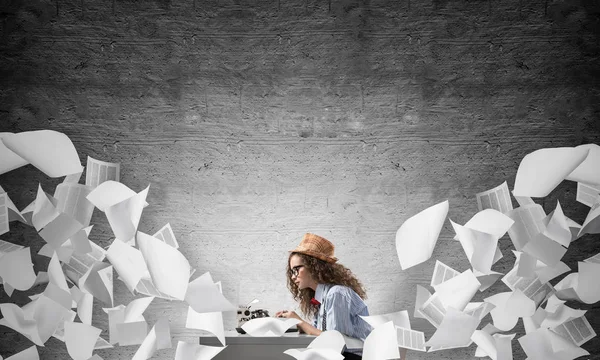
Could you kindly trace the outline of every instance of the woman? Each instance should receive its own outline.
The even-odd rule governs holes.
[[[347,336],[364,341],[371,331],[371,326],[359,317],[369,315],[367,306],[363,301],[366,297],[366,292],[363,286],[347,267],[336,263],[338,259],[334,256],[334,245],[326,239],[314,234],[306,233],[298,247],[290,252],[287,270],[287,285],[295,300],[300,302],[300,308],[305,315],[314,317],[312,324],[305,321],[293,311],[284,310],[276,313],[276,317],[295,318],[302,321],[296,326],[305,333],[318,336],[324,330],[336,330]],[[344,353],[345,359],[362,359],[362,348],[348,348]]]

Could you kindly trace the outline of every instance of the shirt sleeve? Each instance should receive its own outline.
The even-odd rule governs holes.
[[[326,316],[326,320],[327,330],[336,330],[348,336],[353,336],[354,331],[354,327],[352,323],[352,301],[350,296],[339,291],[331,291],[331,294],[328,294],[326,308],[327,313]]]

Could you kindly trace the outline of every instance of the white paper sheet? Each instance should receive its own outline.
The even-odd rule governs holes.
[[[463,311],[465,314],[476,317],[481,321],[485,316],[491,312],[495,305],[487,302],[472,302],[467,305]]]
[[[136,195],[136,192],[119,182],[109,180],[104,182],[99,185],[87,196],[88,200],[96,206],[100,211],[105,212],[107,208],[117,204]]]
[[[306,347],[313,349],[328,349],[333,351],[337,353],[341,353],[343,349],[346,344],[343,334],[335,330],[327,330],[322,332]]]
[[[577,184],[576,201],[577,201],[591,208],[597,201],[598,197],[600,193],[600,186],[593,186],[586,184],[578,182]]]
[[[65,322],[65,341],[68,352],[72,359],[77,360],[87,360],[91,357],[97,340],[102,330],[86,324],[73,322]]]
[[[92,188],[85,185],[74,183],[61,183],[56,187],[54,195],[58,202],[56,208],[61,212],[65,213],[79,222],[83,227],[87,227],[90,222],[94,208],[94,205],[86,198],[92,190]]]
[[[600,253],[597,254],[591,257],[584,260],[584,262],[588,262],[593,263],[600,264]]]
[[[140,250],[142,253],[150,274],[154,283],[159,290],[179,300],[183,300],[186,295],[190,273],[190,266],[188,261],[178,250],[155,238],[142,232],[138,232],[137,239]]]
[[[588,154],[588,149],[580,148],[564,148],[552,148],[540,149],[526,155],[522,160],[517,171],[513,193],[517,196],[542,197],[546,196],[584,161]]]
[[[392,321],[390,321],[373,329],[365,340],[363,350],[363,360],[372,360],[395,359],[399,358],[400,356],[397,340],[397,334],[396,329]]]
[[[106,181],[111,180],[116,182],[120,181],[120,164],[101,161],[88,156],[87,158],[86,173],[86,185],[92,188],[96,188],[100,184]]]
[[[290,327],[298,324],[301,321],[293,318],[285,319],[267,317],[265,318],[258,318],[252,319],[246,322],[242,325],[242,329],[248,334],[255,337],[264,336],[282,336]]]
[[[23,249],[24,247],[20,245],[15,244],[2,240],[0,240],[0,257],[5,254],[16,250]]]
[[[578,262],[578,282],[576,291],[580,299],[587,304],[592,304],[600,301],[600,286],[598,286],[598,280],[600,277],[600,264],[597,264],[589,262]]]
[[[132,359],[133,360],[146,360],[153,356],[157,350],[170,348],[172,347],[171,338],[170,327],[168,319],[163,317],[158,320],[148,334],[140,346]]]
[[[536,306],[538,306],[553,293],[553,288],[550,284],[541,282],[538,277],[531,278],[519,277],[517,274],[517,268],[516,266],[501,279],[511,290],[520,289],[524,294],[535,302]]]
[[[5,146],[14,153],[43,172],[49,177],[54,178],[68,175],[81,171],[81,166],[77,152],[70,139],[65,134],[50,130],[40,130],[36,131],[30,131],[7,135],[1,138]]]
[[[477,271],[474,271],[474,274],[479,282],[481,283],[479,290],[481,292],[486,290],[499,280],[504,274],[499,272],[494,271],[490,271],[490,273],[488,274],[483,274]]]
[[[38,185],[38,189],[35,202],[34,201],[33,211],[32,215],[31,222],[37,231],[39,231],[43,228],[49,223],[59,216],[60,212],[56,208],[57,200],[45,193],[41,187],[42,184]]]
[[[238,309],[234,306],[222,295],[221,288],[214,283],[209,272],[206,273],[189,283],[186,295],[185,296],[185,300],[195,311],[200,313],[207,312],[235,311]]]
[[[37,349],[35,345],[31,347],[20,352],[5,359],[6,360],[39,360],[39,355]]]
[[[60,250],[58,251],[59,257],[63,263],[63,268],[68,278],[75,283],[78,283],[81,278],[88,272],[95,263],[103,261],[106,255],[106,251],[102,248],[92,241],[89,241],[92,251],[87,253],[77,253],[73,252],[68,258],[68,262],[60,257]]]
[[[574,344],[558,335],[548,329],[541,328],[533,332],[529,333],[518,339],[519,343],[530,360],[544,359],[545,360],[559,360],[572,359],[590,354],[588,352],[578,347]]]
[[[558,305],[555,309],[551,309],[550,305],[546,306],[544,317],[540,323],[540,327],[549,328],[553,328],[558,326],[570,320],[584,316],[587,310],[580,310],[571,308],[567,306],[563,304]]]
[[[459,275],[460,273],[438,260],[436,262],[430,284],[433,287]],[[399,327],[400,325],[395,324]]]
[[[509,190],[506,181],[498,186],[492,189],[482,192],[476,194],[476,197],[479,211],[486,209],[493,209],[498,211],[502,213],[505,213],[513,209],[512,203]]]
[[[535,275],[539,278],[540,282],[545,283],[567,272],[572,271],[564,262],[560,261],[556,265],[552,266],[545,266],[535,269]]]
[[[499,239],[510,229],[514,222],[510,217],[494,209],[486,209],[475,214],[464,226],[471,229],[490,234]]]
[[[80,290],[74,285],[71,289],[71,293],[77,304],[77,314],[82,323],[89,325],[92,325],[93,305],[93,297],[91,294],[84,292]]]
[[[421,351],[426,352],[424,333],[422,332],[404,328],[396,326],[397,336],[397,343],[399,347],[412,350]]]
[[[7,233],[10,230],[9,225],[8,202],[8,194],[4,193],[0,193],[0,235]]]
[[[0,132],[0,159],[3,159],[0,163],[0,175],[25,165],[29,162],[12,151],[4,145],[3,139],[6,137],[10,137],[14,135],[13,133],[5,132]]]
[[[429,321],[434,327],[438,328],[441,324],[446,313],[445,307],[440,298],[439,293],[434,293],[421,305],[417,311],[418,317],[423,318]]]
[[[514,221],[513,225],[508,231],[510,237],[517,251],[521,251],[523,247],[527,243],[536,235],[545,229],[544,219],[546,215],[541,205],[536,204],[524,206],[514,209],[506,214]]]
[[[39,234],[55,251],[60,248],[62,244],[84,227],[69,215],[61,213],[43,228],[39,233]]]
[[[596,333],[585,316],[581,316],[576,318],[566,321],[559,325],[551,328],[552,331],[558,334],[564,338],[572,341],[575,345],[580,346],[595,337]]]
[[[515,193],[511,192],[517,201],[520,207],[525,207],[523,206],[532,205],[536,203],[530,197],[524,196],[514,196],[514,194]]]
[[[4,254],[0,259],[0,278],[2,278],[4,283],[9,285],[13,288],[21,291],[25,291],[32,287],[36,279],[31,258],[30,247],[19,249]]]
[[[396,247],[402,271],[428,260],[431,256],[441,230],[445,221],[448,212],[449,204],[447,200],[426,209],[406,220],[397,231],[396,236]]]
[[[137,194],[131,197],[107,208],[106,207],[105,213],[112,230],[116,237],[117,238],[127,243],[134,241],[137,229],[141,216],[149,189],[149,186]]]
[[[598,198],[597,202],[593,205],[589,212],[582,226],[577,235],[579,237],[585,234],[596,234],[600,233],[600,198]]]
[[[156,297],[169,300],[176,300],[176,298],[159,291],[152,281],[149,274],[148,274],[142,278],[136,287],[135,290],[139,293],[144,295]]]
[[[588,155],[584,161],[566,177],[566,179],[578,182],[588,183],[594,185],[600,185],[600,173],[598,165],[600,162],[600,146],[596,144],[586,144],[575,147],[576,149],[589,151]]]
[[[88,237],[90,233],[93,225],[82,229],[77,232],[69,239],[73,247],[73,251],[79,254],[84,254],[89,253],[93,251],[91,243]]]
[[[497,247],[498,242],[498,238],[491,234],[486,233],[464,227],[450,220],[453,228],[462,247],[474,270],[484,274],[490,273]]]
[[[177,249],[179,246],[169,222],[165,225],[152,236],[160,240]]]
[[[543,230],[544,235],[562,245],[566,247],[569,247],[572,237],[568,221],[563,212],[559,202],[557,200],[557,205],[555,209],[544,221],[546,223],[546,227],[544,231]]]
[[[511,313],[510,309],[506,306],[509,299],[513,293],[511,292],[501,292],[503,293],[498,293],[486,298],[485,297],[485,302],[491,303],[496,306],[490,311],[493,321],[493,325],[500,330],[504,331],[508,331],[514,328],[517,322],[519,317]]]
[[[480,287],[481,285],[471,270],[469,269],[459,275],[435,287],[436,293],[447,310],[450,306],[451,307],[459,311],[463,310],[473,297]]]
[[[204,330],[209,332],[213,334],[218,338],[222,345],[226,345],[225,341],[225,336],[223,322],[222,312],[213,312],[199,313],[193,310],[192,306],[188,307],[188,310],[185,328]]]
[[[420,285],[417,285],[416,288],[417,288],[416,295],[415,306],[413,316],[416,318],[424,318],[419,311],[419,310],[428,299],[432,296],[431,294],[427,289]]]
[[[37,345],[43,346],[43,342],[40,338],[37,328],[37,323],[31,314],[24,312],[18,305],[11,303],[1,303],[0,307],[3,317],[0,321],[0,324],[12,329],[28,338]]]
[[[113,280],[112,265],[101,262],[96,262],[79,280],[78,284],[80,289],[93,295],[93,296],[109,306],[113,306]]]
[[[175,356],[175,360],[210,360],[226,348],[224,347],[217,347],[201,345],[194,343],[190,343],[179,341],[177,347]]]
[[[364,320],[373,328],[391,321],[393,322],[394,326],[403,328],[411,330],[409,315],[407,310],[403,310],[395,312],[377,315],[365,316],[359,316]]]
[[[117,272],[119,276],[120,280],[124,282],[129,291],[133,293],[137,285],[148,270],[143,256],[141,251],[129,245],[118,239],[115,239],[107,251],[106,256]]]
[[[549,238],[543,233],[539,233],[530,240],[522,249],[525,252],[549,266],[556,266],[568,249],[564,247],[557,242]]]
[[[137,345],[142,344],[146,337],[148,332],[147,325],[146,321],[139,321],[137,322],[129,322],[117,324],[116,327],[120,346]]]
[[[429,340],[424,344],[427,346],[440,346],[445,347],[454,346],[458,346],[470,343],[470,339],[480,322],[478,318],[465,314],[451,307],[446,309],[446,314],[440,326]]]
[[[8,218],[9,222],[14,221],[19,221],[25,224],[29,224],[28,223],[27,219],[24,218],[20,212],[16,207],[13,202],[7,194],[7,198]],[[4,189],[0,185],[0,194],[2,193],[6,193]],[[0,142],[0,148],[2,145],[1,140]],[[1,155],[0,158],[2,158]]]
[[[536,310],[536,306],[535,302],[523,294],[522,290],[515,289],[506,301],[504,310],[506,314],[511,316],[522,317],[529,317],[533,316]]]

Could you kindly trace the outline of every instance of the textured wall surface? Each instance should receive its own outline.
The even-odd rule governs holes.
[[[223,292],[234,303],[244,304],[256,297],[271,312],[294,305],[284,284],[287,253],[307,230],[320,234],[335,242],[337,255],[367,286],[371,314],[407,309],[412,313],[417,284],[428,285],[436,258],[462,272],[470,266],[447,221],[430,261],[401,272],[395,248],[395,233],[404,220],[427,207],[449,199],[451,220],[462,224],[478,211],[474,194],[507,181],[511,189],[521,157],[535,149],[600,142],[600,6],[597,1],[385,0],[170,0],[150,1],[120,0],[4,0],[0,6],[0,131],[13,132],[42,129],[62,131],[72,139],[84,165],[87,156],[122,164],[121,181],[138,192],[151,183],[148,203],[138,229],[150,234],[170,221],[183,253],[200,273],[207,271],[223,283]],[[34,199],[38,182],[51,194],[61,179],[49,179],[30,165],[0,176],[0,183],[21,210]],[[182,303],[156,299],[145,314],[150,325],[160,316],[169,316],[175,345],[177,340],[195,341],[200,332],[184,328],[187,307]],[[567,216],[582,223],[589,208],[575,201],[576,184],[566,181],[546,198],[537,200],[549,213],[559,199]],[[600,252],[599,237],[587,235],[571,245],[563,260],[575,271],[579,260]],[[31,228],[12,222],[11,232],[1,238],[39,250],[44,241]],[[0,354],[6,357],[31,345],[23,336],[1,326]],[[95,210],[91,239],[105,247],[114,239],[103,213]],[[475,346],[436,353],[410,353],[411,359],[462,359],[474,357]],[[507,235],[499,241],[504,257],[493,269],[504,273],[513,266],[512,244]],[[52,338],[40,352],[43,359],[68,358],[64,344]],[[97,351],[105,359],[130,358],[138,346]],[[567,304],[589,310],[587,318],[600,334],[600,305]],[[107,336],[107,318],[96,301],[93,323]],[[128,303],[132,298],[123,284],[115,280],[115,303]],[[26,303],[31,292],[16,292],[11,299],[2,292],[0,302]],[[413,327],[431,336],[435,329],[422,319],[414,319]],[[600,360],[600,337],[582,346]],[[500,282],[474,298],[478,300],[508,288]],[[526,358],[517,340],[513,342],[515,360]],[[157,359],[173,359],[174,349],[158,351]],[[224,316],[229,330],[236,326],[233,314]],[[35,257],[36,269],[47,267],[47,259]],[[519,321],[517,339],[525,332]]]

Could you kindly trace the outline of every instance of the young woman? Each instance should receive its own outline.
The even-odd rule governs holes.
[[[334,255],[334,245],[326,239],[314,234],[306,233],[298,247],[290,252],[287,270],[287,285],[295,300],[300,302],[300,308],[305,315],[314,317],[312,324],[305,321],[293,311],[284,310],[276,313],[276,317],[296,318],[302,321],[297,326],[302,331],[310,335],[317,335],[326,330],[336,330],[345,335],[364,341],[372,329],[360,316],[369,316],[367,305],[363,301],[366,297],[366,292],[363,286],[347,267],[337,263],[337,259]],[[362,348],[347,348],[343,354],[346,359],[362,359]]]

